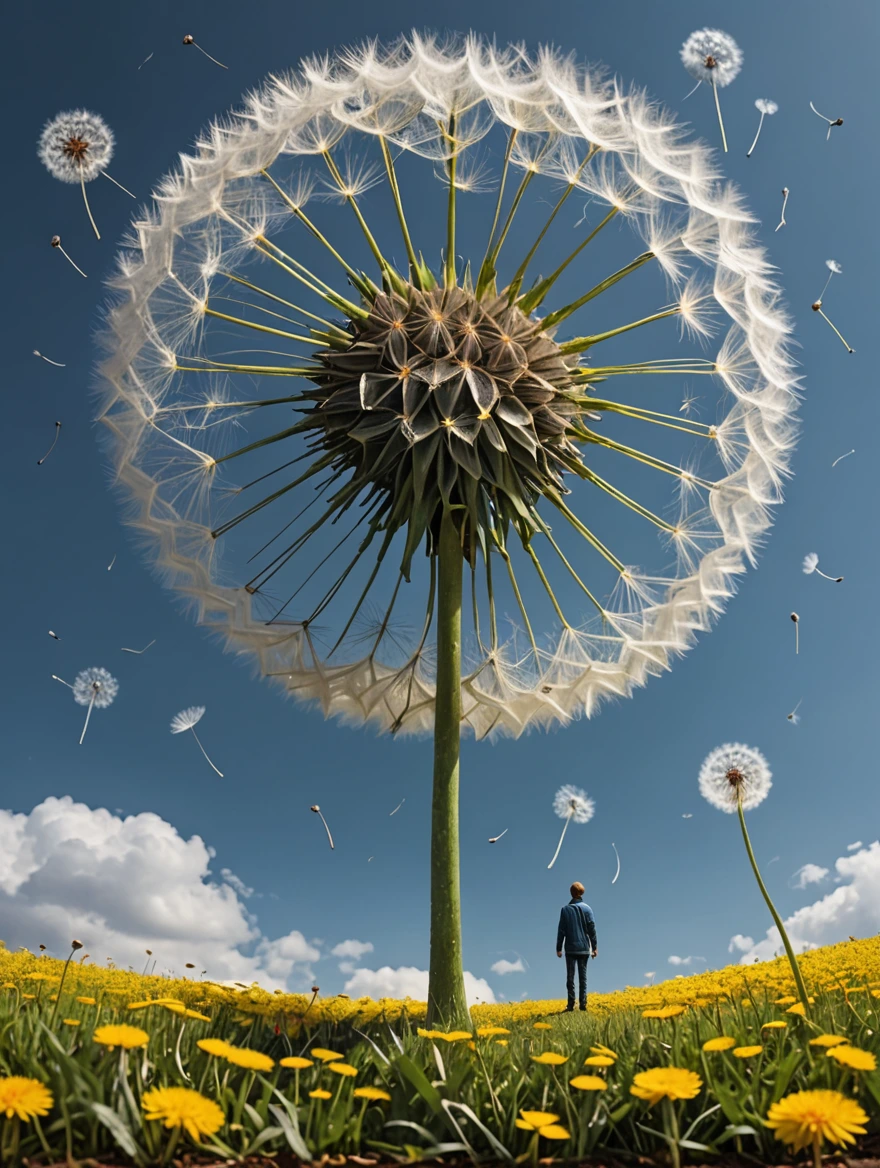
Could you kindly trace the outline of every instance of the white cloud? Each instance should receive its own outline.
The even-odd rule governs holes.
[[[210,861],[215,851],[196,834],[186,841],[172,825],[150,811],[121,818],[104,808],[93,809],[68,797],[48,797],[28,814],[0,810],[0,913],[4,940],[11,949],[45,944],[51,954],[65,955],[74,936],[83,942],[98,964],[111,958],[117,967],[142,969],[145,949],[151,949],[158,961],[157,971],[182,971],[189,961],[215,981],[260,981],[268,987],[301,988],[314,980],[309,965],[322,954],[296,930],[274,940],[263,935],[240,897],[251,892],[229,869],[222,869],[222,883],[211,878]]]
[[[345,974],[350,974],[354,973],[357,967],[354,961],[347,960],[339,962],[338,969]]]
[[[397,968],[384,966],[376,970],[357,969],[344,986],[344,991],[353,997],[368,996],[375,998],[385,997],[400,998],[409,997],[418,1001],[426,1001],[428,986],[428,971],[406,966]],[[485,980],[465,971],[464,976],[465,995],[469,1006],[478,1001],[485,1003],[495,1003],[494,992]]]
[[[490,966],[492,972],[502,976],[513,973],[525,972],[525,966],[521,957],[519,957],[514,961],[510,961],[502,958]]]
[[[668,963],[674,966],[689,966],[698,961],[705,962],[706,958],[701,956],[691,955],[684,957],[676,955],[672,955],[668,957]]]
[[[367,953],[373,952],[375,946],[370,942],[364,942],[354,939],[349,939],[341,942],[332,948],[331,955],[338,958],[358,960]]]
[[[248,886],[236,875],[227,868],[221,868],[221,876],[225,882],[231,886],[242,898],[246,899],[254,896],[254,889]]]
[[[795,872],[792,877],[793,887],[799,889],[803,889],[811,884],[819,884],[829,873],[829,869],[820,866],[812,863],[807,863]]]
[[[745,952],[753,948],[755,943],[752,937],[741,934],[735,934],[730,940],[728,947],[728,952],[732,953],[736,951]]]
[[[856,841],[847,845],[847,851],[851,852],[859,850],[863,847],[862,841]]]
[[[875,841],[869,846],[835,861],[836,879],[847,880],[821,899],[796,911],[784,923],[795,951],[800,951],[840,941],[849,935],[870,936],[880,931],[880,841]],[[744,964],[756,960],[770,960],[782,944],[776,926],[767,931],[765,938],[750,947],[740,959]]]

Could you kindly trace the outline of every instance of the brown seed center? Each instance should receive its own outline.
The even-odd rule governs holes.
[[[735,788],[740,786],[744,782],[745,777],[739,769],[735,767],[731,767],[726,773],[726,777],[731,786]]]
[[[84,157],[90,144],[89,141],[80,139],[72,136],[64,145],[63,152],[69,157],[80,163]]]
[[[708,68],[713,68],[717,66],[717,59],[710,54],[705,57],[704,65]]]

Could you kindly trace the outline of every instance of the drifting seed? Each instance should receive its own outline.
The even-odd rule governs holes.
[[[187,34],[183,39],[182,43],[186,46],[192,46],[197,48],[201,52],[210,60],[222,68],[227,69],[228,67],[214,58],[198,45],[190,34]]]
[[[50,241],[52,247],[60,251],[68,261],[79,273],[82,277],[87,278],[86,274],[82,270],[69,256],[64,249],[61,242],[61,237],[58,235],[54,235]]]
[[[49,635],[56,640],[60,640],[60,637],[55,633],[51,630],[48,630]]]
[[[796,634],[796,655],[799,651],[799,615],[795,612],[790,613],[790,619],[794,622]]]
[[[315,813],[318,814],[325,828],[331,850],[335,847],[329,827],[320,809],[319,805],[311,805],[310,810]]]
[[[55,435],[52,443],[49,449],[46,453],[37,463],[38,466],[42,465],[52,452],[57,442],[62,424],[58,420],[55,423]]]
[[[782,188],[783,200],[780,222],[774,231],[778,231],[782,226],[786,225],[785,212],[789,195],[789,188],[785,187]]]
[[[505,835],[509,829],[504,829],[504,831],[495,837],[490,837],[488,842],[493,844]]]
[[[56,362],[46,357],[41,353],[38,350],[34,349],[33,354],[39,357],[51,365],[58,367],[66,367],[65,364]]]

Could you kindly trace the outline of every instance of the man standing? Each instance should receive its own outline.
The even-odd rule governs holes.
[[[575,1003],[575,969],[578,974],[580,1010],[587,1011],[587,961],[589,956],[597,958],[597,937],[594,918],[591,908],[583,902],[584,885],[577,881],[570,886],[571,900],[561,910],[556,943],[557,957],[561,958],[564,943],[566,963],[567,1012],[573,1011]]]

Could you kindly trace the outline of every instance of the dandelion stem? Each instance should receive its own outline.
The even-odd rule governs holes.
[[[599,295],[655,257],[655,253],[651,251],[646,251],[621,269],[609,276],[581,297],[562,308],[546,316],[542,322],[542,327],[545,331],[559,324],[585,304]]]
[[[223,69],[228,70],[227,66],[216,59],[195,42],[193,40],[192,44],[204,55],[211,61]]]
[[[191,726],[190,729],[198,745],[206,760],[219,777],[224,777],[222,772],[215,766],[207,754],[196,733],[194,727]]]
[[[59,251],[83,278],[88,278],[86,273],[74,262],[62,246],[59,243],[57,246]]]
[[[530,542],[525,544],[525,549],[531,560],[547,593],[559,619],[566,629],[570,629],[571,625],[567,620],[558,602],[537,556]]]
[[[667,1131],[667,1141],[669,1146],[672,1168],[680,1168],[679,1131],[673,1100],[664,1097],[663,1103],[665,1124]]]
[[[135,200],[137,197],[120,183],[111,176],[105,171],[100,171],[101,175],[110,181],[125,193]]]
[[[417,288],[422,289],[420,266],[414,248],[406,221],[397,178],[390,150],[384,136],[379,134],[379,140],[397,214],[408,258],[410,270],[410,279]]]
[[[354,196],[346,187],[345,182],[332,157],[329,150],[323,152],[324,159],[340,191],[345,197],[356,217],[369,247],[382,271],[398,292],[405,295],[407,287],[406,282],[384,257],[372,233],[369,228]]]
[[[760,114],[759,125],[754,139],[747,153],[746,157],[750,157],[758,141],[761,131],[765,115],[763,109]]]
[[[457,152],[455,140],[455,114],[451,113],[446,136],[452,147],[452,153],[447,162],[447,170],[449,186],[447,209],[447,233],[446,256],[444,283],[446,287],[454,287],[456,282],[455,244],[456,228],[456,193],[455,180],[457,160]]]
[[[548,865],[548,870],[553,867],[560,852],[563,841],[573,813],[570,811],[566,818],[558,844],[555,852],[551,861]]]
[[[712,85],[717,115],[721,132],[724,153],[728,152],[728,148],[727,143],[724,125],[722,117],[717,85],[713,80]]]
[[[79,944],[77,943],[76,947],[72,947],[64,966],[60,982],[56,996],[56,999],[49,1024],[50,1028],[54,1025],[61,999],[64,984],[69,964]]]
[[[483,292],[490,284],[494,276],[494,256],[492,246],[499,219],[510,161],[511,153],[517,137],[517,131],[514,127],[509,134],[505,151],[492,224],[488,239],[484,256],[479,271],[475,293],[477,300],[481,298]]]
[[[100,233],[94,220],[86,193],[83,168],[80,163],[80,180],[82,195],[89,219],[97,239],[101,239]]]
[[[327,347],[325,342],[320,342],[315,338],[296,334],[283,330],[252,322],[210,309],[206,306],[203,310],[204,314],[257,331],[279,336],[289,339],[315,345],[321,347]]]
[[[461,708],[461,619],[463,560],[460,536],[450,509],[444,508],[440,524],[438,555],[439,571],[437,618],[437,665],[435,705],[431,856],[431,923],[427,1027],[434,1027],[439,1023],[450,1027],[470,1025],[465,995],[462,967],[459,844],[459,784]]]
[[[814,1132],[812,1136],[812,1146],[813,1168],[822,1168],[821,1138],[818,1132]]]
[[[596,344],[634,329],[646,324],[679,314],[682,309],[678,306],[661,311],[625,325],[594,335],[576,338],[563,343],[559,347],[561,353],[565,354],[581,352]]]
[[[369,312],[343,297],[303,267],[311,279],[306,278],[291,266],[304,267],[262,235],[255,245],[257,251],[265,255],[320,297],[335,308],[344,312],[349,316],[353,316],[365,320],[369,316]],[[291,263],[285,263],[265,248],[271,248]],[[261,241],[266,247],[260,246]]]
[[[252,290],[265,297],[292,309],[322,324],[327,328],[335,331],[340,337],[350,343],[352,337],[345,330],[325,319],[281,297],[229,272],[221,271],[219,274],[226,278],[234,281]]]
[[[528,314],[542,302],[548,292],[567,267],[615,216],[620,208],[612,207],[602,220],[554,271],[534,289],[523,296],[518,305],[524,313]],[[548,327],[545,322],[544,327]]]
[[[848,343],[837,328],[830,320],[821,308],[816,310],[819,314],[829,325],[845,347],[849,353],[854,353],[854,350]]]
[[[312,808],[319,816],[325,828],[331,850],[335,850],[335,846],[333,840],[329,827],[318,805],[314,805]]]
[[[807,992],[798,963],[783,923],[772,901],[759,871],[750,840],[746,825],[742,803],[742,792],[738,790],[737,811],[744,841],[750,863],[758,885],[783,942],[797,989],[805,1011],[805,1016],[809,1014],[809,1002]]]
[[[89,704],[85,721],[79,742],[80,746],[83,743],[89,722],[90,717],[97,693],[98,692],[94,690]]]

